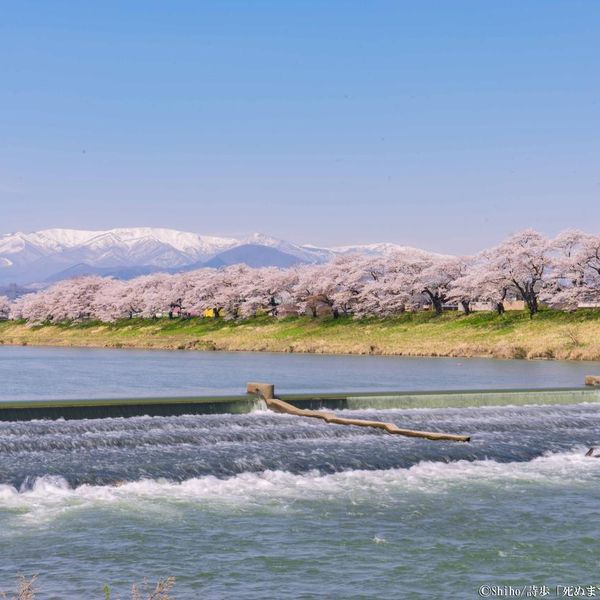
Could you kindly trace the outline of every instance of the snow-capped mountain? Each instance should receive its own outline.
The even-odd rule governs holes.
[[[274,248],[279,251],[299,258],[302,262],[313,263],[325,262],[331,258],[334,253],[329,249],[319,248],[308,245],[304,245],[300,246],[280,239],[275,238],[259,233],[255,233],[250,236],[240,240],[240,245],[253,245],[264,246]]]
[[[7,234],[0,237],[0,256],[11,261],[10,255],[22,256],[28,260],[30,255],[51,256],[57,255],[66,256],[75,255],[79,258],[90,258],[99,263],[116,264],[128,264],[142,260],[149,264],[171,263],[178,254],[182,263],[209,257],[221,251],[238,245],[239,241],[233,238],[222,238],[158,228],[124,228],[105,231],[84,231],[65,229],[50,229],[28,234],[23,233]],[[166,251],[167,257],[161,256]]]
[[[406,248],[393,244],[378,244],[322,248],[306,245],[302,246],[258,233],[242,238],[208,236],[169,229],[143,227],[113,229],[105,231],[89,231],[66,229],[51,229],[30,233],[16,233],[0,235],[0,284],[41,284],[77,275],[94,273],[126,278],[139,274],[163,270],[173,272],[206,265],[213,266],[244,262],[253,266],[289,266],[300,263],[322,263],[339,254],[357,253],[382,254]]]
[[[424,256],[430,256],[435,253],[413,247],[390,243],[374,243],[372,244],[353,245],[343,246],[336,246],[329,249],[333,254],[338,255],[358,254],[375,256],[388,255],[400,252],[409,252],[415,254],[421,254]]]

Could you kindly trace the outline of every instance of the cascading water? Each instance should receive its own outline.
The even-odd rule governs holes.
[[[470,445],[393,437],[376,430],[330,425],[305,418],[259,412],[246,415],[218,415],[65,421],[45,421],[0,423],[1,482],[24,490],[38,478],[51,475],[63,478],[73,487],[84,484],[105,485],[148,478],[165,478],[175,482],[208,475],[223,478],[246,472],[281,471],[297,474],[313,471],[333,473],[355,469],[372,470],[408,468],[422,461],[443,462],[486,459],[501,462],[527,461],[550,452],[562,452],[600,442],[600,412],[595,404],[583,405],[457,409],[371,411],[343,411],[343,416],[391,421],[408,428],[470,433],[473,437]]]
[[[600,446],[600,404],[584,404],[393,410],[381,405],[382,410],[344,411],[343,416],[389,421],[406,428],[471,434],[471,443],[436,442],[388,435],[378,430],[342,426],[258,410],[250,414],[58,421],[0,422],[0,591],[13,589],[16,575],[39,573],[40,599],[103,599],[102,586],[109,582],[113,597],[128,598],[132,583],[174,575],[177,600],[245,598],[476,598],[479,585],[597,585],[600,527],[600,460],[583,456],[590,445]],[[313,357],[89,351],[0,347],[1,399],[55,397],[110,396],[213,392],[238,393],[246,381],[258,377],[277,382],[280,390],[435,389],[495,387],[577,386],[586,372],[598,372],[598,365],[572,363],[406,359],[387,357]]]
[[[280,597],[370,597],[375,584],[380,598],[408,594],[415,579],[428,582],[421,597],[476,597],[477,586],[467,573],[488,573],[490,582],[553,583],[588,580],[596,564],[600,525],[596,517],[600,496],[600,460],[583,456],[588,445],[600,444],[600,412],[596,404],[422,410],[344,411],[345,416],[391,421],[406,427],[471,433],[470,445],[391,436],[377,430],[331,425],[320,421],[257,411],[252,414],[0,423],[0,581],[8,581],[19,572],[42,574],[38,584],[53,598],[96,598],[107,580],[124,595],[129,584],[143,577],[176,576],[178,598]],[[377,571],[377,582],[368,575]]]

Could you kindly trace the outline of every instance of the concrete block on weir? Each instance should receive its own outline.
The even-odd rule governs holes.
[[[600,386],[600,376],[586,376],[585,381],[585,385],[590,386]]]
[[[259,393],[267,399],[271,399],[275,398],[274,388],[274,384],[266,383],[255,382],[251,382],[247,384],[247,393],[252,394],[257,394]]]

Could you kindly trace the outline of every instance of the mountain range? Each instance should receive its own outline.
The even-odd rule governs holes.
[[[209,236],[169,229],[141,227],[93,231],[66,229],[49,229],[31,233],[18,232],[0,235],[0,284],[32,285],[40,287],[59,280],[77,276],[95,274],[125,279],[155,272],[177,272],[207,267],[218,267],[241,263],[254,267],[274,266],[284,268],[299,264],[313,264],[326,262],[336,255],[352,253],[384,254],[407,247],[386,243],[326,248],[296,244],[257,233],[241,238]]]

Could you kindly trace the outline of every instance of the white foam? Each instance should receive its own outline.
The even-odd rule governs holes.
[[[376,535],[376,536],[373,537],[372,541],[376,544],[386,544],[388,543],[386,539],[384,537]]]
[[[65,480],[55,477],[39,478],[30,489],[19,491],[8,485],[0,485],[0,512],[15,513],[19,518],[38,523],[47,522],[65,511],[101,506],[118,505],[120,510],[153,511],[180,504],[195,505],[199,508],[253,510],[258,506],[266,510],[303,510],[293,505],[297,502],[370,502],[389,503],[405,494],[442,494],[455,487],[472,490],[478,487],[510,488],[521,485],[540,484],[551,486],[567,486],[596,484],[600,482],[600,460],[584,457],[584,448],[568,453],[553,454],[522,463],[499,463],[491,460],[444,462],[422,462],[410,468],[372,471],[356,470],[326,475],[314,471],[298,475],[281,471],[247,472],[225,479],[209,476],[190,479],[179,483],[163,480],[143,480],[110,486],[83,485],[76,488],[70,488]]]

